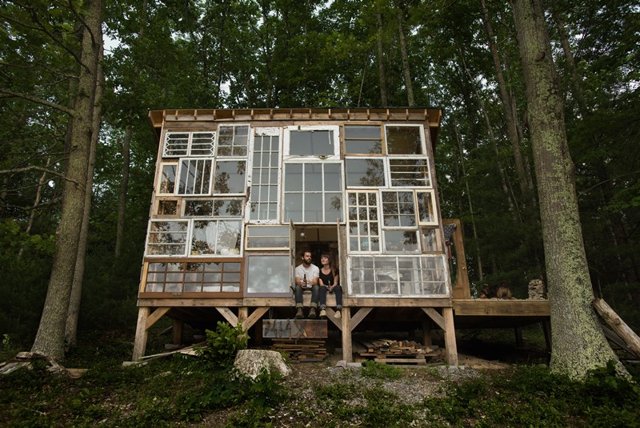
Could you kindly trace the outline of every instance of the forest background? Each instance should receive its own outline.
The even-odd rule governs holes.
[[[377,1],[340,0],[326,1],[261,0],[181,1],[106,2],[102,26],[106,42],[102,63],[105,79],[101,129],[97,145],[79,324],[80,334],[117,330],[133,335],[136,313],[135,305],[152,189],[157,140],[147,119],[148,109],[181,108],[435,106],[445,111],[436,147],[436,166],[443,217],[461,218],[465,226],[465,246],[473,292],[507,282],[517,297],[526,298],[528,280],[544,274],[544,256],[533,170],[525,90],[510,2],[489,0]],[[79,81],[83,1],[0,1],[0,149],[0,333],[3,343],[27,347],[33,342],[43,308],[55,252],[56,230],[62,215],[62,192],[70,147],[70,124]],[[593,286],[637,332],[640,328],[640,209],[640,56],[640,4],[630,0],[551,1],[546,15],[555,62],[562,82],[568,142],[573,159],[584,240]]]

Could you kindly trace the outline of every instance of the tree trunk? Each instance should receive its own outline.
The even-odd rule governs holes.
[[[573,166],[568,149],[564,118],[564,108],[553,61],[542,7],[539,0],[513,0],[513,9],[516,29],[525,82],[535,168],[537,180],[549,292],[552,333],[551,367],[553,371],[565,374],[574,379],[584,378],[591,369],[605,366],[611,360],[616,361],[620,372],[626,371],[610,347],[603,333],[591,303],[594,297],[588,270],[579,216]]]
[[[380,12],[376,12],[378,28],[377,31],[377,40],[378,62],[379,80],[381,107],[387,107],[388,103],[386,87],[386,75],[384,63],[383,40],[383,30],[382,13]]]
[[[496,74],[507,130],[507,135],[512,147],[516,172],[523,199],[528,205],[532,199],[533,188],[530,177],[527,173],[525,164],[521,150],[521,146],[517,128],[517,114],[515,106],[509,94],[508,88],[502,70],[502,66],[499,54],[494,38],[495,38],[491,24],[489,12],[486,6],[485,0],[481,0],[484,26],[487,36]]]
[[[99,40],[94,36],[101,32],[102,0],[93,0],[88,2],[87,12],[84,18],[80,71],[78,81],[78,90],[75,97],[71,144],[64,188],[61,217],[57,232],[56,248],[47,293],[39,326],[31,352],[40,352],[56,360],[64,359],[64,346],[65,326],[74,274],[84,207],[85,186],[91,136],[92,115],[99,47]]]
[[[65,340],[66,348],[75,347],[77,343],[77,330],[84,276],[91,206],[92,202],[92,196],[93,176],[95,164],[96,152],[99,136],[102,109],[101,105],[104,86],[104,76],[102,66],[102,47],[101,45],[99,56],[95,94],[93,108],[92,133],[87,172],[85,191],[84,209],[74,274],[65,328]]]
[[[408,107],[412,107],[415,105],[414,96],[409,63],[403,21],[403,12],[401,7],[397,7],[397,15],[399,36],[400,50],[402,61],[402,66],[407,96]]]
[[[122,179],[120,189],[118,208],[116,237],[115,252],[115,258],[118,259],[121,255],[124,236],[125,219],[126,205],[130,167],[130,147],[132,136],[132,128],[129,124],[126,129],[121,151],[123,164],[122,165]]]

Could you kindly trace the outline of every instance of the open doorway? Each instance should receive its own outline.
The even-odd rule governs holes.
[[[339,260],[338,248],[338,231],[336,225],[328,226],[303,226],[299,225],[294,227],[295,239],[295,251],[296,265],[300,263],[304,251],[309,250],[312,254],[314,264],[320,267],[320,260],[321,254],[325,253],[329,254],[332,260],[337,264]]]

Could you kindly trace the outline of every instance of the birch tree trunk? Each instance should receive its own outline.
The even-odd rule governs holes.
[[[78,88],[74,102],[74,108],[71,144],[64,188],[61,216],[57,231],[56,248],[47,293],[39,326],[31,352],[39,352],[57,360],[64,359],[64,346],[65,326],[74,274],[80,234],[84,210],[85,187],[90,146],[91,142],[93,101],[97,71],[98,55],[100,44],[97,35],[101,32],[102,0],[92,0],[87,2],[88,7],[84,19]]]
[[[92,198],[93,176],[95,164],[96,152],[98,143],[102,112],[101,104],[104,87],[104,78],[102,66],[102,59],[103,51],[101,45],[99,57],[93,111],[91,144],[90,149],[87,170],[87,176],[85,190],[84,210],[74,274],[65,328],[65,341],[66,349],[77,346],[77,331],[83,284],[86,258],[86,254]]]
[[[130,147],[132,136],[132,128],[129,124],[126,129],[122,145],[122,178],[119,197],[117,222],[115,252],[115,258],[118,259],[121,255],[124,236],[126,205],[130,167]]]
[[[594,298],[589,275],[578,209],[573,165],[568,149],[564,117],[564,106],[552,57],[541,0],[514,0],[512,4],[525,83],[542,225],[551,315],[552,339],[551,367],[553,371],[565,374],[575,379],[584,378],[591,369],[604,366],[611,360],[615,361],[620,372],[627,373],[606,340],[591,304]]]

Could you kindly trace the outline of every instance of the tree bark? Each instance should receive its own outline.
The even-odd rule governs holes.
[[[61,218],[58,226],[56,248],[47,293],[39,326],[31,352],[39,352],[57,360],[64,359],[64,345],[65,327],[75,267],[84,208],[85,186],[90,145],[93,103],[99,48],[99,41],[95,36],[101,32],[102,0],[93,0],[88,2],[87,12],[84,19],[78,89],[74,102],[74,110],[70,152],[67,170],[68,179],[64,185]]]
[[[115,257],[117,259],[121,256],[122,250],[122,246],[124,235],[126,205],[130,167],[130,148],[132,136],[132,128],[129,124],[126,129],[121,151],[122,155],[122,178],[119,197],[116,234]]]
[[[488,10],[486,5],[485,0],[481,0],[483,16],[483,21],[488,40],[496,74],[507,130],[507,136],[511,144],[512,148],[516,172],[521,193],[524,201],[528,204],[532,200],[533,186],[531,180],[527,172],[523,156],[521,150],[521,146],[517,128],[517,114],[516,109],[508,90],[507,84],[502,71],[502,65],[499,53],[497,48]]]
[[[574,379],[584,378],[590,370],[604,366],[611,360],[617,362],[617,368],[622,373],[627,373],[605,338],[591,303],[594,297],[585,254],[578,208],[573,165],[568,149],[564,117],[564,106],[552,57],[542,6],[539,0],[514,0],[512,4],[526,89],[535,169],[537,180],[549,292],[552,333],[551,367],[553,371],[565,374]]]
[[[99,56],[94,102],[93,104],[92,135],[87,170],[87,176],[85,190],[84,209],[74,274],[65,328],[65,341],[66,349],[77,346],[77,331],[83,284],[86,258],[86,254],[92,198],[93,175],[94,171],[97,145],[98,145],[102,111],[102,98],[104,87],[104,76],[102,66],[102,58],[103,52],[101,45]]]
[[[400,50],[402,61],[402,66],[407,96],[408,107],[412,107],[415,105],[412,81],[411,78],[410,68],[404,30],[403,17],[403,11],[401,7],[397,7],[397,14],[399,37]]]
[[[376,14],[378,27],[377,30],[377,41],[378,63],[380,98],[382,107],[388,107],[388,101],[386,87],[386,75],[384,63],[383,40],[383,29],[382,14],[379,10]]]

